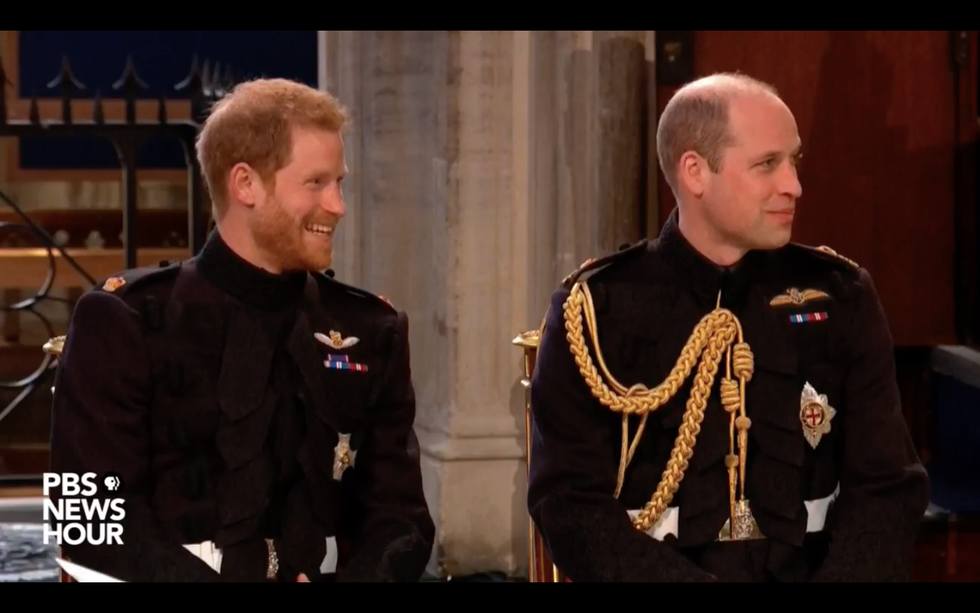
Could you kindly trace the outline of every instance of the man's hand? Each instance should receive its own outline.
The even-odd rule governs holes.
[[[301,573],[297,578],[297,582],[310,582],[310,581],[306,575]]]

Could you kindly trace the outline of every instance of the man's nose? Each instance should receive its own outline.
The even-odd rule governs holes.
[[[781,189],[782,192],[796,199],[802,198],[802,186],[799,180],[797,169],[792,166],[790,166],[783,174],[781,178],[782,182]]]
[[[346,212],[346,205],[342,191],[339,186],[334,189],[325,192],[324,201],[320,204],[324,210],[339,218],[344,216]]]

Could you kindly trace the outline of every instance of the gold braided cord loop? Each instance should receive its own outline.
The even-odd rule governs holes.
[[[597,341],[597,330],[592,299],[587,284],[575,284],[564,305],[565,325],[570,348],[581,373],[593,394],[600,402],[615,412],[639,415],[644,415],[658,409],[674,395],[690,374],[698,357],[708,343],[710,330],[716,328],[718,318],[723,316],[718,311],[708,314],[695,329],[685,346],[678,361],[664,382],[651,390],[640,384],[627,388],[613,377],[607,368]],[[583,333],[583,307],[587,301],[589,308],[585,317],[596,352],[596,358],[607,380],[613,386],[613,390],[601,379],[585,344]]]
[[[739,411],[740,395],[740,391],[736,381],[729,379],[725,379],[721,381],[720,397],[721,403],[728,413],[733,413]]]
[[[616,494],[618,498],[624,478],[626,465],[633,455],[647,416],[661,407],[673,397],[693,370],[695,362],[700,361],[675,444],[660,483],[651,499],[632,522],[640,531],[647,531],[659,520],[678,490],[692,456],[713,384],[723,358],[727,358],[727,376],[721,381],[721,401],[731,415],[733,436],[737,420],[739,426],[747,426],[744,397],[744,385],[751,378],[754,368],[754,359],[749,346],[743,341],[741,326],[735,315],[726,309],[717,308],[702,319],[692,332],[675,365],[664,381],[652,389],[636,384],[628,388],[613,377],[606,366],[599,345],[595,311],[588,285],[576,283],[564,305],[564,319],[570,350],[582,376],[594,397],[611,410],[623,414],[624,441]],[[626,431],[629,415],[637,415],[643,418],[632,447],[626,452]],[[594,364],[583,336],[587,326],[599,367]],[[744,474],[744,447],[741,456],[734,461],[741,465]],[[732,369],[739,381],[731,379]],[[731,473],[734,477],[735,466],[731,466]],[[746,434],[740,427],[739,435]]]
[[[754,357],[748,344],[744,342],[740,342],[732,347],[733,359],[733,365],[735,377],[746,383],[751,380],[754,369]]]

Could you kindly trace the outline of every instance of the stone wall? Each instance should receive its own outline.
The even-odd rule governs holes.
[[[521,331],[539,327],[551,294],[562,278],[587,258],[639,239],[656,227],[655,175],[652,117],[653,32],[333,32],[321,32],[322,85],[352,109],[356,126],[347,139],[349,155],[348,214],[338,235],[337,277],[387,296],[411,315],[414,376],[418,395],[417,428],[422,446],[426,489],[439,529],[431,570],[445,576],[487,571],[527,572],[527,533],[524,395],[521,383],[522,353],[509,342]]]

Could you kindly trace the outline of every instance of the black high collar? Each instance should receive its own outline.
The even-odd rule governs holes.
[[[700,303],[713,305],[717,303],[721,291],[721,307],[732,307],[741,303],[744,299],[753,282],[759,278],[767,258],[764,252],[750,251],[735,265],[727,267],[719,266],[700,253],[681,233],[678,222],[678,209],[674,208],[661,232],[658,243],[658,250],[680,283],[694,293]]]
[[[276,275],[262,269],[243,259],[230,248],[215,229],[210,235],[196,261],[198,270],[210,281],[226,293],[243,303],[264,310],[277,310],[297,303],[302,297],[307,279],[307,273],[303,272]]]

